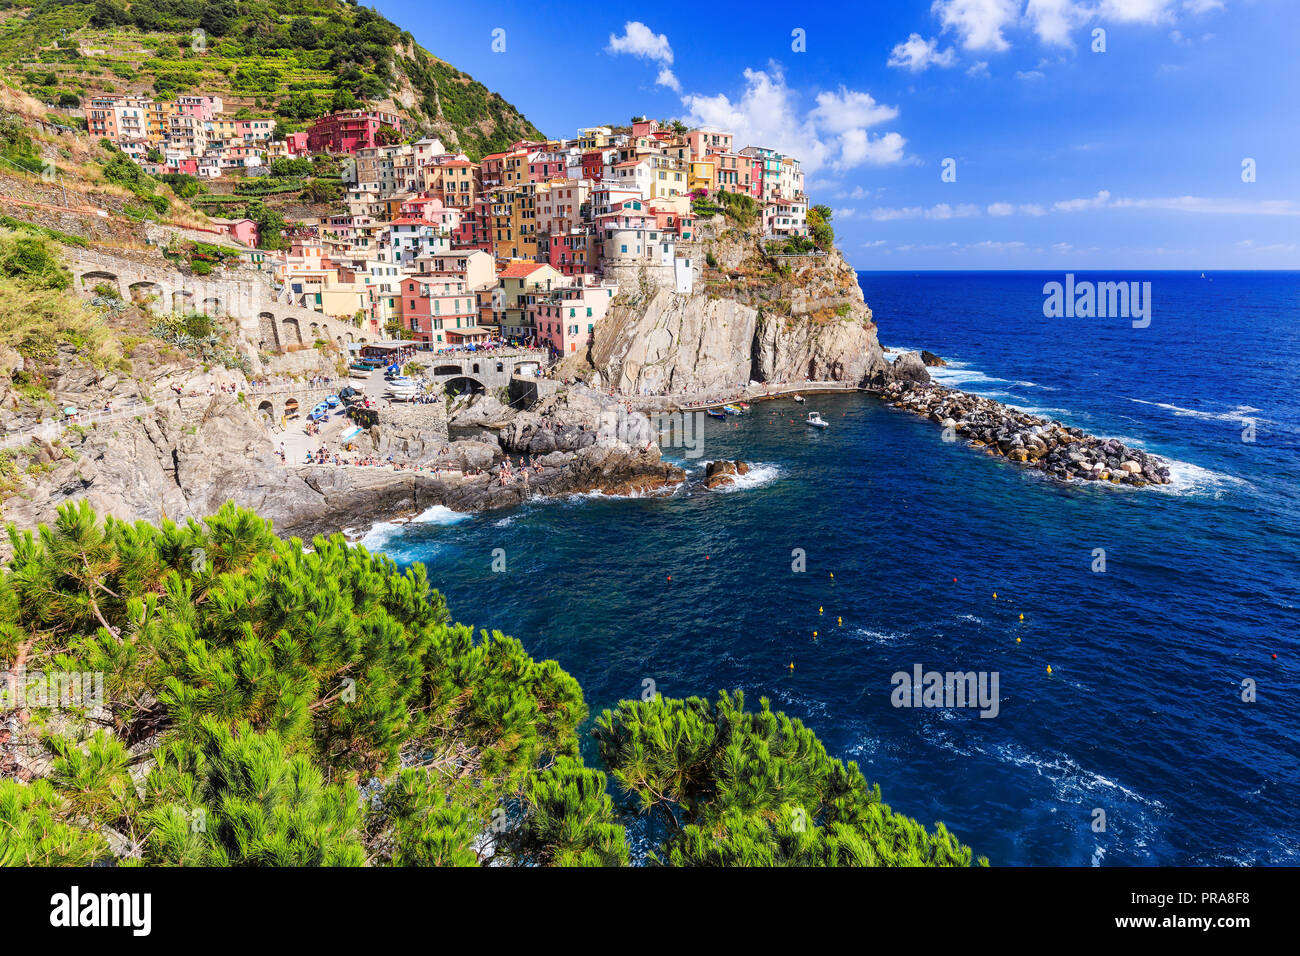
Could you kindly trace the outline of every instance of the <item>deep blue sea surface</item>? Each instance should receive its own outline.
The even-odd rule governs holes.
[[[1162,490],[1058,485],[960,444],[944,443],[938,426],[863,396],[819,396],[808,403],[832,423],[824,433],[800,425],[804,410],[790,402],[757,404],[742,418],[707,422],[704,459],[738,457],[759,465],[738,490],[635,499],[582,496],[472,518],[435,511],[415,526],[379,526],[366,540],[403,563],[423,560],[458,620],[515,634],[537,657],[553,657],[580,680],[593,711],[640,694],[647,679],[670,697],[738,688],[808,722],[835,756],[856,761],[891,806],[928,824],[941,820],[995,865],[1300,864],[1300,273],[1176,273],[1077,277],[1152,281],[1153,321],[1139,330],[1126,319],[1045,319],[1042,286],[1064,276],[1035,273],[862,273],[860,280],[886,347],[927,347],[952,361],[939,379],[1156,452],[1172,460],[1175,485]],[[975,710],[894,708],[891,674],[923,669],[998,672],[1001,711],[985,720]],[[507,572],[491,572],[494,548],[506,549]],[[792,572],[792,550],[807,554],[806,572]],[[1243,680],[1254,682],[1256,701],[1243,702]],[[1105,572],[1094,570],[1098,548],[1105,550]]]

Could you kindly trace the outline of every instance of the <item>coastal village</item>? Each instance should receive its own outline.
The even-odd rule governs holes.
[[[355,325],[368,340],[408,340],[418,349],[435,351],[502,344],[538,346],[555,358],[585,350],[621,286],[643,282],[689,295],[699,282],[703,264],[692,240],[699,209],[736,195],[750,198],[761,212],[762,232],[773,240],[808,236],[808,203],[799,159],[761,145],[738,144],[730,132],[641,119],[618,129],[602,126],[581,129],[574,138],[517,142],[476,162],[435,139],[406,136],[400,115],[377,109],[350,109],[318,118],[308,129],[277,137],[274,119],[227,117],[220,96],[183,95],[169,101],[127,96],[92,96],[85,106],[90,135],[110,141],[152,175],[181,174],[203,179],[265,176],[275,162],[324,155],[343,158],[343,194],[339,213],[290,224],[287,250],[259,255],[285,301]],[[251,250],[262,244],[256,221],[217,218],[214,225]]]

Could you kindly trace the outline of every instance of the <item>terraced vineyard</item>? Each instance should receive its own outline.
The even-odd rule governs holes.
[[[285,130],[297,129],[327,111],[367,104],[393,110],[407,117],[416,132],[434,134],[476,159],[515,140],[543,135],[508,102],[470,77],[419,47],[411,36],[372,10],[339,0],[253,0],[249,2],[157,0],[127,4],[119,0],[79,2],[0,0],[0,63],[19,87],[45,102],[74,111],[84,98],[100,93],[139,93],[161,98],[200,92],[221,95],[227,115],[274,116]]]

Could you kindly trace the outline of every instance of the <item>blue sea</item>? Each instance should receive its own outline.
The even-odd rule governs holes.
[[[1079,273],[1075,279],[1151,281],[1151,326],[1136,330],[1127,318],[1044,319],[1043,286],[1061,273],[860,273],[860,282],[887,348],[928,348],[951,361],[937,379],[1150,450],[1170,460],[1175,484],[1156,490],[1057,484],[942,437],[938,426],[863,395],[756,404],[744,417],[707,421],[703,460],[673,459],[699,473],[704,459],[741,458],[756,466],[736,490],[626,499],[580,495],[488,515],[462,516],[436,509],[411,526],[380,525],[365,540],[403,564],[423,561],[458,620],[516,635],[536,657],[554,657],[581,682],[593,712],[652,687],[669,696],[707,695],[733,687],[807,722],[835,756],[856,762],[892,807],[928,825],[940,820],[994,865],[1228,865],[1300,863],[1300,298],[1300,273]],[[891,704],[892,674],[922,670],[997,672],[998,716],[982,719],[976,709],[898,708]],[[832,427],[819,433],[800,424],[807,409],[820,410]],[[491,571],[495,548],[506,550],[506,572]],[[792,570],[796,548],[806,554],[806,571]]]

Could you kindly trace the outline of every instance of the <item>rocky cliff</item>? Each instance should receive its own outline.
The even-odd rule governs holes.
[[[792,257],[765,255],[753,233],[716,226],[705,228],[702,250],[711,258],[702,289],[687,295],[664,289],[622,292],[597,330],[589,354],[590,366],[604,382],[627,394],[667,394],[724,391],[752,382],[831,381],[867,386],[882,384],[889,368],[877,339],[876,328],[852,268],[838,252]]]

